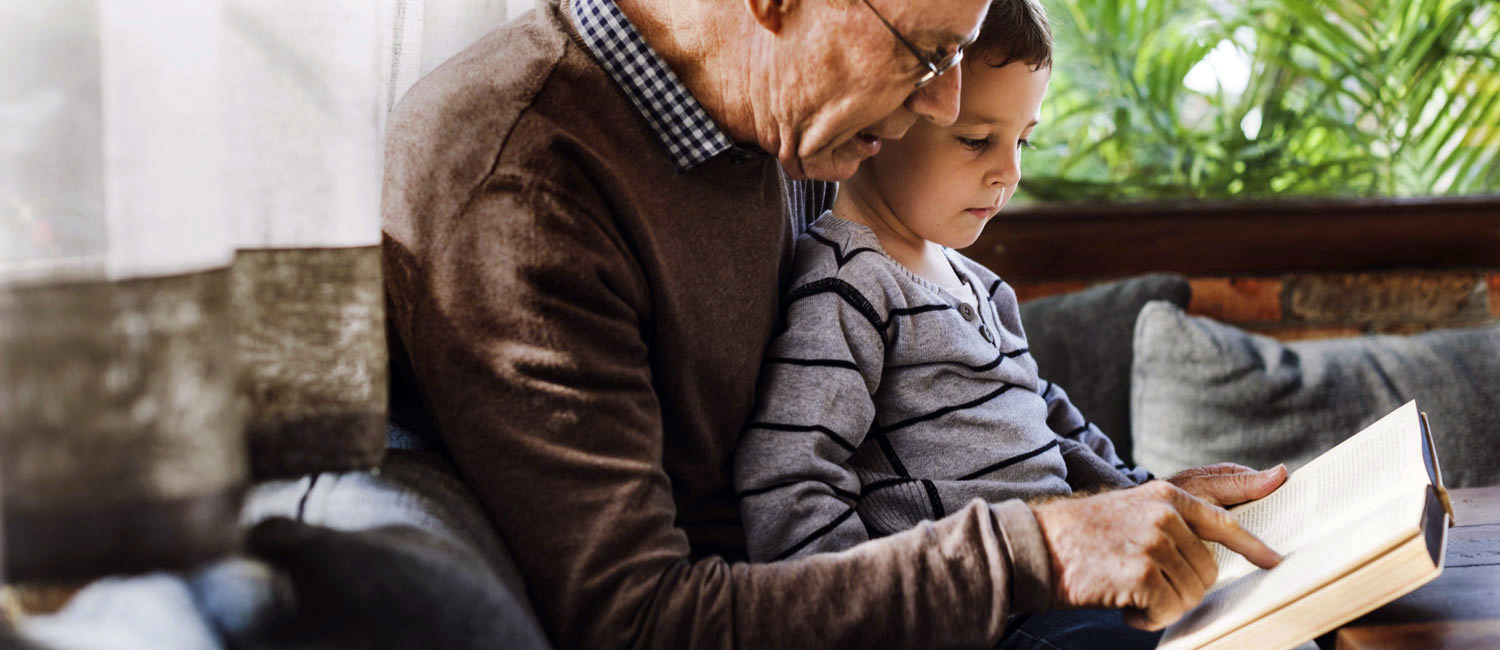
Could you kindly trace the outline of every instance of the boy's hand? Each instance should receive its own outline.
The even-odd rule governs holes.
[[[1258,471],[1241,465],[1226,462],[1186,469],[1167,479],[1172,484],[1214,505],[1229,506],[1259,499],[1268,495],[1284,483],[1287,478],[1287,471],[1283,463],[1266,470]]]
[[[1217,568],[1202,540],[1217,541],[1265,569],[1278,564],[1282,557],[1240,526],[1223,510],[1168,482],[1153,481],[1142,486],[1087,497],[1063,499],[1032,506],[1050,552],[1053,575],[1053,606],[1065,608],[1103,607],[1125,609],[1125,622],[1135,627],[1151,630],[1162,629],[1198,603],[1217,577]]]

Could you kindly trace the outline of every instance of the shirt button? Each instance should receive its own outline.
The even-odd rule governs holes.
[[[989,343],[993,344],[996,342],[986,326],[981,325],[980,332],[983,338]]]
[[[973,307],[967,303],[961,303],[958,308],[961,315],[967,320],[973,320],[975,315],[975,311]]]

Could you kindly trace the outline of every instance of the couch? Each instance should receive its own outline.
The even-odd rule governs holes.
[[[62,648],[228,648],[349,647],[546,648],[548,644],[515,565],[479,506],[432,437],[390,425],[386,457],[374,471],[320,473],[258,483],[247,496],[242,516],[243,552],[190,571],[107,578],[85,586],[56,614],[29,618],[20,628],[27,641]],[[1282,343],[1183,312],[1191,293],[1181,276],[1152,275],[1101,285],[1077,293],[1029,301],[1022,314],[1033,351],[1046,376],[1062,384],[1128,457],[1164,475],[1180,465],[1227,459],[1258,466],[1284,461],[1293,467],[1412,396],[1430,411],[1450,485],[1494,484],[1500,456],[1491,441],[1500,427],[1500,327],[1442,331],[1413,336]]]

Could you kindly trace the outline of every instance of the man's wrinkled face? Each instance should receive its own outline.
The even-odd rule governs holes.
[[[939,124],[951,123],[956,115],[962,66],[955,66],[919,90],[914,85],[927,69],[882,23],[872,6],[921,52],[950,51],[973,38],[988,6],[988,0],[869,0],[870,7],[861,0],[802,0],[801,15],[787,23],[776,59],[778,71],[773,74],[771,106],[777,158],[792,177],[842,181],[852,175],[862,161],[878,152],[884,141],[901,137],[921,117]]]

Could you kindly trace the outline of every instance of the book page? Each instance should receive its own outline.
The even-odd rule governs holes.
[[[1427,500],[1427,488],[1408,486],[1405,491],[1365,512],[1364,516],[1332,529],[1286,554],[1282,563],[1271,570],[1256,570],[1233,579],[1208,594],[1197,607],[1168,629],[1159,647],[1195,647],[1219,637],[1352,571],[1420,533]]]
[[[1409,402],[1292,473],[1284,485],[1264,499],[1232,509],[1231,513],[1240,524],[1283,555],[1287,555],[1330,531],[1339,529],[1389,502],[1393,497],[1429,483],[1422,450],[1422,434],[1415,402]],[[1220,570],[1216,588],[1256,569],[1251,563],[1218,544],[1209,544]]]

